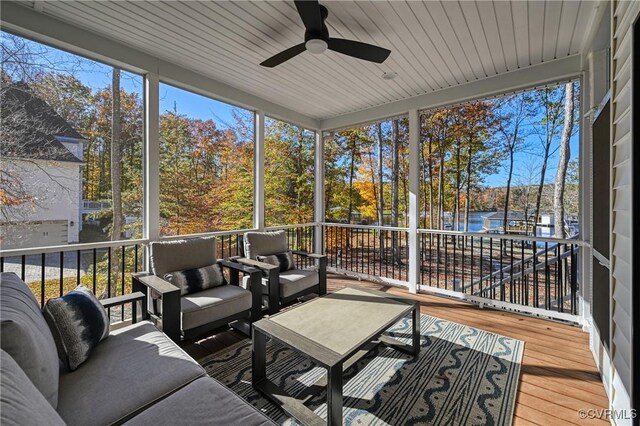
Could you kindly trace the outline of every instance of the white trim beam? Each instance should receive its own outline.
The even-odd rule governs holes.
[[[409,209],[408,213],[409,219],[409,238],[408,243],[409,247],[408,268],[408,287],[410,292],[416,294],[420,278],[420,269],[419,236],[418,232],[420,215],[419,211],[420,199],[420,179],[419,175],[420,165],[420,129],[419,114],[417,109],[413,109],[409,111]]]
[[[145,111],[144,154],[144,215],[143,234],[145,239],[152,240],[157,240],[160,236],[160,190],[159,186],[160,172],[159,110],[159,84],[158,75],[153,73],[146,73],[144,82],[145,86],[144,93]]]
[[[314,194],[314,219],[315,223],[314,246],[314,253],[323,253],[323,227],[322,223],[325,219],[325,210],[324,193],[325,189],[324,182],[324,136],[322,131],[315,131],[315,148],[314,152],[315,156],[314,179],[315,177]]]
[[[265,175],[265,115],[264,111],[256,111],[254,117],[255,117],[254,134],[254,216],[254,228],[262,231],[265,227]]]
[[[242,108],[268,111],[270,116],[308,128],[315,129],[320,128],[319,121],[303,114],[215,80],[183,67],[157,58],[147,53],[84,29],[18,4],[2,1],[2,20],[0,24],[1,29],[80,55],[141,74],[148,72],[158,73],[160,80]]]
[[[324,130],[330,130],[348,127],[403,114],[413,109],[427,109],[449,105],[481,98],[499,95],[510,92],[548,84],[580,76],[581,72],[581,55],[577,54],[561,59],[555,60],[463,84],[421,95],[351,113],[323,120],[320,128]]]

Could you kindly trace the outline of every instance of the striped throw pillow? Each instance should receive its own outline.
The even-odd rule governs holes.
[[[167,273],[163,278],[167,281],[180,288],[181,295],[192,293],[219,286],[226,284],[226,280],[219,264],[215,264],[209,266],[187,270],[171,272]]]
[[[44,316],[50,328],[55,341],[59,357],[69,370],[73,371],[89,358],[90,354],[99,343],[109,335],[109,319],[106,311],[94,294],[83,286],[78,286],[75,290],[61,297],[48,300],[43,310]]]
[[[292,251],[290,250],[284,252],[266,256],[257,256],[256,259],[261,262],[267,263],[273,265],[278,266],[280,272],[284,272],[288,270],[296,269],[296,266],[293,257]]]

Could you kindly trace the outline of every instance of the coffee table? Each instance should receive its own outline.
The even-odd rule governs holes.
[[[349,287],[312,300],[289,310],[253,323],[252,386],[282,408],[285,412],[304,424],[325,424],[324,420],[309,409],[299,400],[292,397],[266,377],[266,344],[267,336],[300,352],[328,370],[327,379],[327,425],[342,425],[343,371],[363,356],[377,344],[382,343],[415,356],[420,352],[420,314],[418,302],[400,298],[378,291],[361,288]],[[411,311],[413,329],[411,346],[381,334]]]

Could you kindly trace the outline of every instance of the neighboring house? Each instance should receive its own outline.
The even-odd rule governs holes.
[[[83,137],[47,103],[36,96],[26,83],[18,82],[0,88],[0,108],[2,120],[2,131],[0,137],[0,159],[2,216],[0,216],[0,241],[3,250],[29,247],[59,245],[78,242],[81,216]]]

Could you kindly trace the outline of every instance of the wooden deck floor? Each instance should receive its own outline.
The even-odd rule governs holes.
[[[605,409],[608,405],[605,391],[589,349],[589,336],[580,328],[498,310],[481,309],[474,305],[447,298],[428,295],[411,295],[403,290],[334,275],[329,275],[329,290],[334,291],[348,285],[360,285],[417,299],[421,304],[421,312],[434,316],[525,341],[525,349],[515,411],[514,425],[529,425],[606,424],[605,420],[583,420],[578,415],[578,409]],[[191,356],[198,359],[220,350],[247,337],[235,331],[223,330],[197,342],[185,342],[184,348]]]

